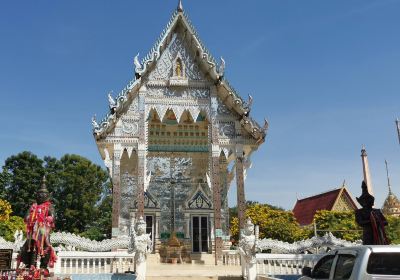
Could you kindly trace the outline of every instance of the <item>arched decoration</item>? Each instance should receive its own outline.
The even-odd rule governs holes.
[[[190,209],[199,209],[197,210],[204,209],[212,209],[213,207],[211,200],[208,197],[205,193],[200,183],[195,191],[185,203],[187,208]]]
[[[122,153],[120,162],[121,174],[123,174],[127,173],[130,175],[136,175],[137,173],[137,155],[135,151],[134,152],[133,147],[129,147],[131,148],[124,148],[123,153]]]
[[[189,108],[188,107],[188,111],[189,111],[191,116],[194,121],[196,121],[197,120],[200,113],[200,110],[197,108],[199,107],[193,106]]]
[[[209,117],[208,111],[207,110],[201,109],[198,114],[196,118],[195,117],[196,122],[201,122],[205,121],[209,122],[210,118]]]
[[[173,110],[169,108],[170,109],[166,110],[164,117],[163,115],[162,123],[167,123],[165,124],[173,125],[178,124],[179,121],[177,113]],[[180,115],[179,116],[180,118]]]
[[[194,122],[194,121],[189,111],[187,110],[186,110],[182,113],[179,123],[182,124],[193,124]]]
[[[165,112],[162,112],[157,106],[155,107],[151,107],[148,114],[147,120],[150,122],[161,123],[161,120],[165,114]]]
[[[200,109],[199,113],[196,118],[194,118],[196,121],[197,122],[203,121],[207,120],[207,122],[210,122],[211,118],[210,119],[210,114],[209,109],[204,107],[200,107]]]
[[[182,116],[185,110],[185,108],[181,106],[173,106],[172,109],[176,117],[178,123],[182,122],[181,121]]]
[[[230,153],[228,149],[229,148],[224,147],[220,147],[220,156],[224,156],[225,157],[225,161],[227,161]]]

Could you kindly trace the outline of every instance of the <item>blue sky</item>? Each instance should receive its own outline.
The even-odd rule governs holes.
[[[260,0],[256,1],[222,0],[208,0],[196,1],[184,0],[184,6],[203,41],[216,57],[223,56],[227,63],[226,77],[245,99],[250,92],[255,99],[251,115],[261,123],[265,116],[271,121],[267,141],[253,157],[253,165],[246,182],[246,199],[265,202],[291,209],[296,201],[296,196],[304,197],[340,186],[345,178],[351,192],[357,197],[361,192],[362,169],[360,155],[361,144],[366,145],[370,163],[377,204],[381,206],[387,194],[384,160],[388,159],[394,193],[400,196],[400,149],[393,120],[400,115],[400,0],[302,0]],[[177,4],[175,0],[117,1],[96,0],[76,1],[20,1],[0,2],[0,118],[2,122],[0,137],[0,164],[9,156],[28,149],[40,156],[49,155],[59,157],[66,153],[80,154],[102,165],[91,131],[90,119],[95,112],[99,117],[108,112],[107,93],[111,90],[118,93],[133,76],[133,57],[139,52],[144,55],[152,46],[166,24]],[[236,189],[232,188],[230,201],[234,201]]]

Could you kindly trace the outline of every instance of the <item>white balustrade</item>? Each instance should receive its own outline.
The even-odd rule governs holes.
[[[222,253],[223,265],[238,266],[242,265],[241,264],[241,258],[238,250],[223,250]]]
[[[313,254],[256,254],[257,266],[257,275],[300,275],[303,267],[307,266],[312,268],[321,257],[323,255]]]
[[[61,251],[57,253],[58,258],[54,270],[54,274],[83,274],[106,273],[122,273],[126,271],[134,271],[134,254],[129,254],[126,252],[94,252],[72,251]]]

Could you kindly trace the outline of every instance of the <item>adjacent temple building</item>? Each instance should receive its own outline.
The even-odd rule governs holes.
[[[240,227],[244,226],[245,195],[244,184],[247,169],[251,167],[250,156],[265,140],[268,122],[261,127],[250,116],[252,98],[245,102],[224,77],[225,61],[217,62],[203,44],[180,3],[177,9],[156,43],[147,56],[140,62],[139,55],[135,57],[135,77],[115,99],[109,94],[109,114],[100,122],[92,119],[94,136],[100,153],[112,179],[113,188],[112,237],[127,235],[132,221],[143,215],[147,224],[147,232],[151,234],[157,251],[161,241],[176,233],[187,249],[194,253],[215,253],[220,256],[224,237],[229,235],[229,224],[227,196],[232,180],[236,180]]]
[[[293,213],[296,219],[301,226],[309,225],[313,223],[314,217],[317,211],[321,210],[336,211],[353,211],[358,208],[356,203],[352,196],[346,187],[344,183],[343,183],[342,187],[323,193],[305,198],[297,200],[295,205],[293,209]]]

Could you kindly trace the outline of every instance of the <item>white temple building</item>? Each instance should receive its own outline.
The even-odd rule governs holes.
[[[250,117],[252,97],[245,101],[228,82],[225,76],[225,60],[217,62],[203,44],[180,3],[149,54],[140,61],[139,56],[135,57],[135,74],[132,80],[116,98],[109,95],[109,112],[102,121],[92,120],[94,136],[100,153],[112,179],[113,190],[112,237],[127,235],[131,220],[139,216],[146,217],[147,233],[151,233],[155,246],[153,251],[158,251],[162,242],[174,232],[189,253],[215,253],[216,259],[220,258],[224,240],[229,234],[229,222],[227,196],[232,180],[236,178],[240,227],[244,226],[245,195],[244,184],[247,169],[251,166],[250,156],[265,140],[268,122],[261,126]]]

